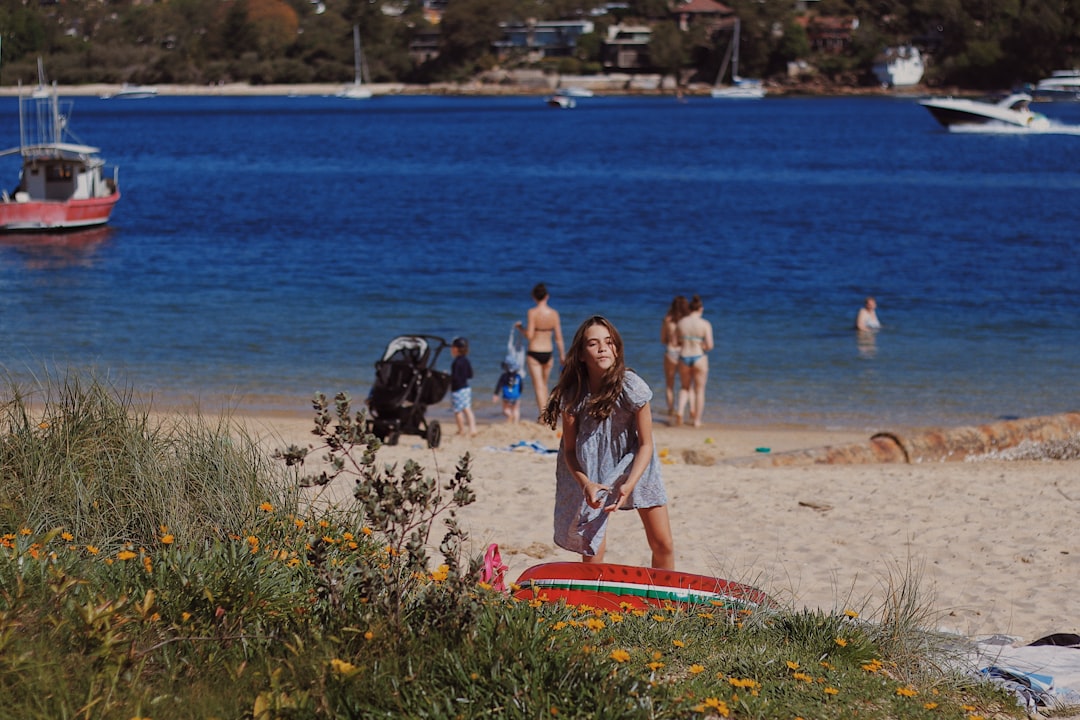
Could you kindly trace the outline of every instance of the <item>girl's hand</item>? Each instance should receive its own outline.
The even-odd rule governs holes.
[[[621,482],[616,484],[612,491],[615,497],[615,501],[607,505],[604,509],[605,512],[613,512],[621,508],[629,498],[633,488],[628,486],[629,483]]]
[[[595,509],[601,507],[610,489],[600,484],[586,481],[582,488],[586,502],[588,506]]]

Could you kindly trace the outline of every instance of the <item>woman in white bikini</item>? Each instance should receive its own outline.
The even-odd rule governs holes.
[[[554,363],[554,353],[557,348],[560,367],[563,363],[565,358],[564,344],[559,313],[548,305],[549,295],[544,284],[540,283],[533,288],[532,296],[537,305],[527,311],[527,320],[524,326],[519,321],[515,327],[522,332],[528,343],[528,349],[526,355],[526,365],[533,384],[538,409],[541,413],[547,405],[549,379]]]
[[[681,345],[678,338],[677,322],[689,313],[688,302],[684,296],[680,295],[674,298],[668,311],[663,318],[660,339],[665,348],[663,365],[666,387],[666,396],[667,413],[669,417],[675,415],[675,383],[678,372],[679,360]]]
[[[689,314],[679,320],[676,326],[680,345],[679,367],[680,383],[679,399],[676,417],[676,424],[682,424],[687,405],[690,405],[690,416],[694,427],[700,427],[704,406],[706,384],[708,376],[708,359],[706,353],[714,347],[712,324],[703,318],[703,304],[699,296],[694,295],[689,304]]]

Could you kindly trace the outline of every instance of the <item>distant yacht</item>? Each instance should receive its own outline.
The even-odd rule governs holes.
[[[924,65],[920,51],[916,47],[908,45],[904,46],[886,48],[874,64],[873,71],[879,82],[883,85],[889,87],[908,87],[916,85],[921,81],[924,71]]]
[[[1080,69],[1054,71],[1050,77],[1040,80],[1031,93],[1036,100],[1073,101],[1080,101]]]
[[[158,93],[157,87],[142,85],[136,85],[124,83],[117,92],[110,94],[104,94],[100,96],[103,99],[144,99],[156,97]]]

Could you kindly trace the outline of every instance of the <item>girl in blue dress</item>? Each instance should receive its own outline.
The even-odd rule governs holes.
[[[555,541],[560,547],[581,554],[583,562],[603,562],[606,544],[605,532],[608,518],[617,510],[638,509],[652,554],[652,567],[674,569],[673,541],[658,458],[652,436],[651,391],[643,379],[625,366],[622,339],[613,324],[599,315],[586,320],[576,332],[567,354],[564,368],[542,414],[541,421],[554,429],[561,418],[563,430],[556,471]]]

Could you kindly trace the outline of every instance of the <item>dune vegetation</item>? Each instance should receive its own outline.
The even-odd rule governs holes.
[[[314,449],[292,447],[268,454],[235,421],[199,417],[158,420],[135,405],[134,393],[83,375],[41,380],[28,391],[11,381],[0,409],[0,684],[4,717],[32,719],[349,718],[398,717],[465,718],[959,718],[1024,717],[1011,696],[943,669],[945,643],[926,628],[933,614],[919,597],[917,572],[898,578],[883,607],[854,606],[833,612],[790,608],[684,610],[676,607],[612,612],[514,598],[480,581],[481,558],[467,557],[467,532],[455,522],[455,510],[474,502],[469,456],[461,458],[452,477],[431,477],[420,465],[382,466],[377,445],[346,396],[315,398]],[[355,501],[343,507],[313,501],[326,483],[355,481]]]

